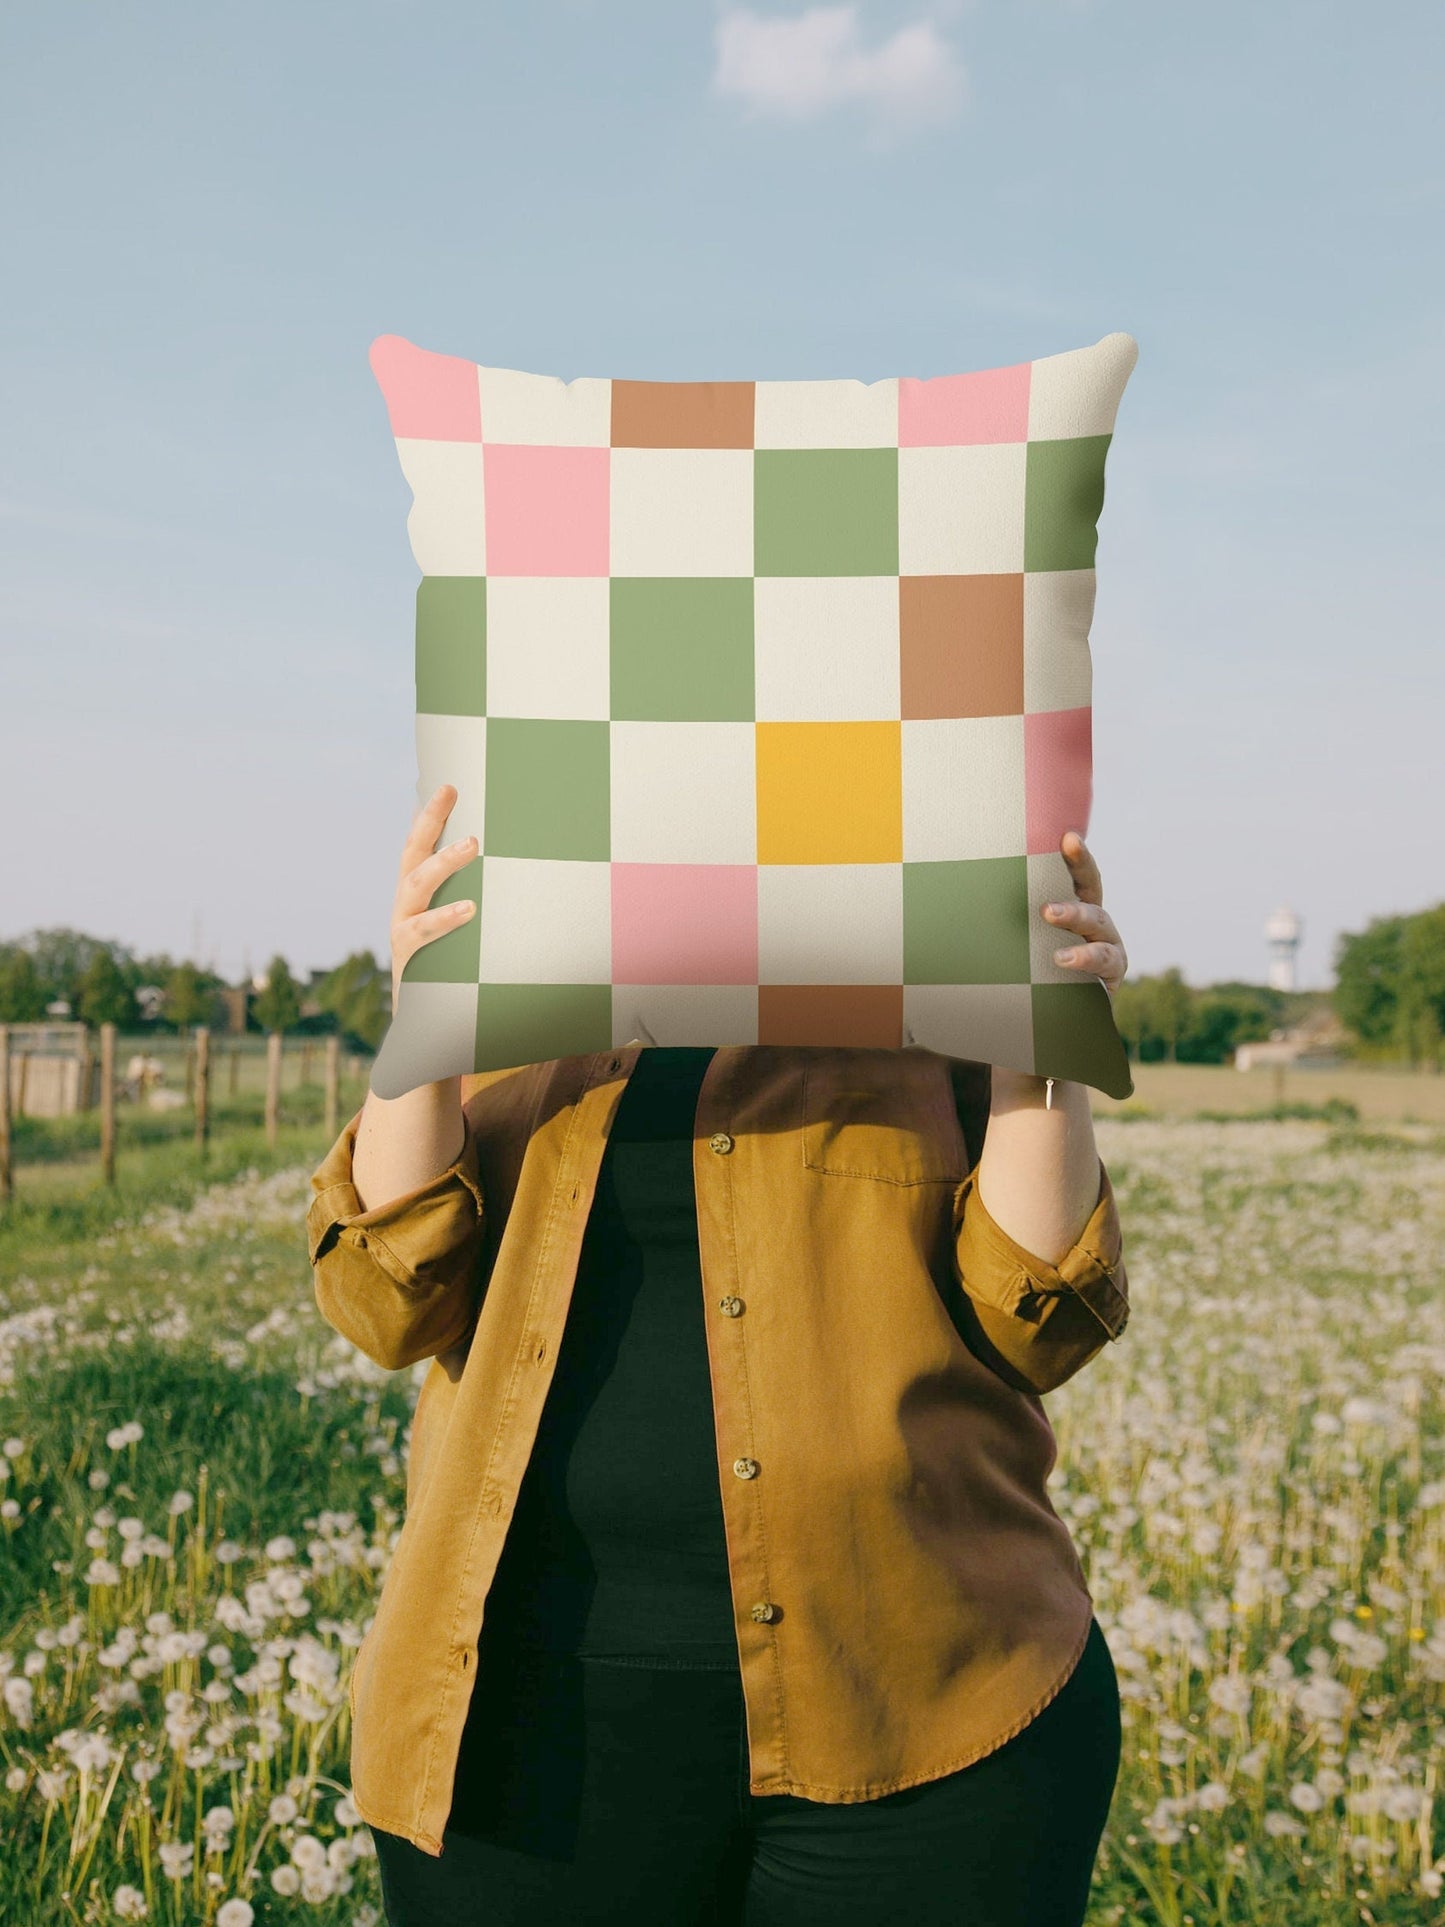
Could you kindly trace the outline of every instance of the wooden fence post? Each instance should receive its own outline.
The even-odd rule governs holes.
[[[282,1036],[280,1031],[274,1030],[267,1035],[267,1068],[265,1110],[265,1127],[268,1146],[274,1148],[277,1142],[282,1064]]]
[[[230,1052],[230,1063],[228,1096],[235,1100],[239,1089],[239,1071],[241,1051],[239,1042],[233,1042]]]
[[[339,1129],[339,1090],[340,1038],[338,1033],[330,1033],[325,1040],[324,1090],[324,1130],[329,1142],[334,1141]]]
[[[208,1152],[210,1121],[211,1035],[209,1025],[200,1025],[195,1030],[195,1074],[194,1078],[195,1140],[198,1152],[203,1160]]]
[[[8,1204],[13,1199],[12,1147],[10,1091],[10,1068],[9,1025],[0,1024],[0,1203]]]
[[[116,1043],[116,1024],[107,1020],[100,1025],[101,1052],[100,1125],[100,1152],[103,1181],[112,1187],[116,1181],[115,1047]]]

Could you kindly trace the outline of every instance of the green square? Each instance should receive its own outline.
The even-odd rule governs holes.
[[[1134,1094],[1132,1071],[1117,1026],[1109,993],[1100,979],[1085,982],[1033,985],[1031,996],[1036,1074],[1082,1082],[1117,1099]]]
[[[1027,444],[1024,565],[1025,572],[1086,569],[1095,566],[1097,525],[1103,507],[1105,460],[1111,438],[1110,434],[1049,441],[1032,441]]]
[[[608,860],[610,856],[610,724],[604,720],[512,718],[489,717],[486,722],[484,823],[485,854],[535,858]]]
[[[478,1071],[536,1063],[612,1048],[612,989],[608,984],[522,984],[481,984],[478,997],[475,1066]]]
[[[1030,981],[1027,861],[1023,855],[988,859],[906,862],[902,865],[904,983],[1026,983]]]
[[[476,983],[479,973],[479,941],[481,917],[482,861],[480,855],[444,880],[430,900],[428,909],[468,899],[478,907],[463,924],[425,942],[408,960],[401,974],[402,982],[451,983]]]
[[[750,720],[754,719],[753,578],[613,578],[610,589],[610,714],[613,719],[674,721],[689,720]]]
[[[799,576],[898,575],[898,451],[896,447],[854,449],[757,450],[754,456],[755,575],[759,576]]]
[[[486,711],[486,577],[428,576],[418,586],[416,608],[416,708],[418,713],[482,716]]]

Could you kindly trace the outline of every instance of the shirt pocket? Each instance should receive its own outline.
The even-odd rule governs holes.
[[[968,1171],[967,1150],[946,1061],[911,1050],[839,1049],[823,1052],[803,1066],[801,1112],[802,1161],[807,1168],[826,1174],[903,1185],[961,1183]]]

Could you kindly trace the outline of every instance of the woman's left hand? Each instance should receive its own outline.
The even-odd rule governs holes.
[[[1102,978],[1111,997],[1127,973],[1128,961],[1117,927],[1102,903],[1102,889],[1099,868],[1080,835],[1068,830],[1060,840],[1060,850],[1071,874],[1078,900],[1060,904],[1044,904],[1041,913],[1048,924],[1086,940],[1080,944],[1054,952],[1054,961],[1062,967]]]

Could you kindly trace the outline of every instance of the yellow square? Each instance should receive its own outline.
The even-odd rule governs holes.
[[[897,719],[841,722],[756,722],[757,835],[759,863],[902,862],[901,722]]]

